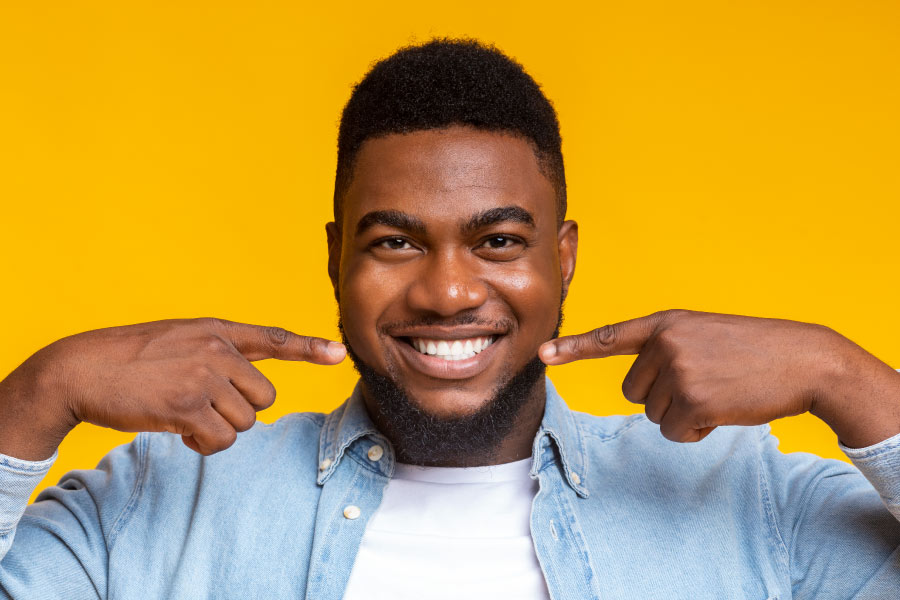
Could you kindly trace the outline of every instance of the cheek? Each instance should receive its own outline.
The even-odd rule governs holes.
[[[403,284],[397,276],[387,276],[376,269],[368,268],[365,263],[342,265],[340,288],[340,307],[345,332],[355,351],[362,359],[371,364],[381,364],[383,353],[379,351],[380,342],[376,327],[379,319],[403,294]]]
[[[561,295],[561,278],[558,267],[554,266],[551,260],[546,259],[537,263],[533,262],[513,271],[508,272],[495,280],[495,288],[514,313],[519,324],[521,334],[527,339],[534,338],[544,340],[555,328],[558,318],[558,311]]]

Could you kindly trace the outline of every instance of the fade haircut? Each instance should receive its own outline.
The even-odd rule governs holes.
[[[507,133],[521,137],[531,145],[542,173],[554,186],[557,203],[557,226],[561,225],[566,215],[566,185],[558,119],[554,109],[537,84],[521,65],[494,47],[475,40],[437,38],[423,44],[405,47],[375,65],[355,87],[342,113],[338,139],[338,156],[334,196],[334,220],[341,226],[343,197],[351,183],[357,154],[365,141],[382,136],[463,125],[487,131]]]

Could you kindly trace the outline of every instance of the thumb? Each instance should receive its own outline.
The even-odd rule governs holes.
[[[658,312],[644,317],[607,325],[579,335],[564,336],[544,343],[539,350],[540,360],[549,365],[557,365],[584,359],[601,358],[616,355],[624,355],[639,354],[647,340],[653,335],[661,320]]]

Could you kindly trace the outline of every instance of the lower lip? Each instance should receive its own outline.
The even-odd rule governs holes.
[[[486,348],[472,357],[459,360],[446,360],[433,355],[422,354],[416,350],[407,342],[399,339],[393,338],[398,345],[405,360],[412,368],[428,376],[441,379],[464,379],[473,377],[487,369],[495,352],[495,347],[504,341],[505,336],[499,336]]]

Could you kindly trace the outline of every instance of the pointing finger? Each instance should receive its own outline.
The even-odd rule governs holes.
[[[305,361],[325,365],[333,365],[341,362],[346,357],[346,350],[342,344],[317,337],[301,336],[280,327],[268,327],[216,319],[223,334],[241,354],[251,361],[273,358],[283,360]]]
[[[653,313],[655,314],[605,326],[580,335],[566,336],[544,343],[539,350],[539,356],[547,365],[558,365],[578,360],[640,353],[644,345],[656,330],[663,318],[664,313]]]

